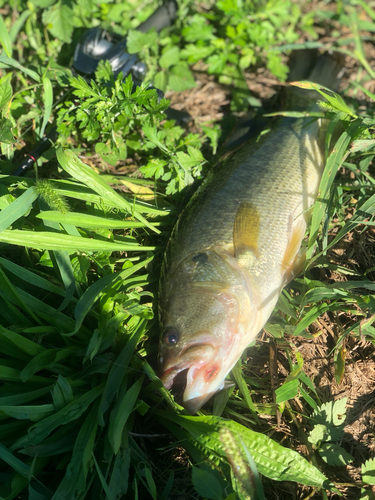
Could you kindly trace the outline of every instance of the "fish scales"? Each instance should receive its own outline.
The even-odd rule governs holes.
[[[258,244],[261,257],[253,262],[250,271],[255,274],[271,273],[274,266],[279,262],[283,249],[286,245],[292,217],[294,218],[301,214],[308,216],[306,212],[315,199],[324,162],[319,137],[320,124],[316,122],[303,128],[303,121],[294,122],[286,118],[279,128],[268,133],[259,144],[248,144],[228,159],[220,163],[193,198],[181,217],[172,242],[171,255],[180,257],[172,265],[172,269],[189,254],[213,247],[224,247],[233,243],[233,225],[240,203],[251,202],[259,214],[261,225]],[[268,203],[272,196],[272,204]]]
[[[325,127],[322,120],[279,118],[272,129],[258,139],[254,138],[217,165],[209,174],[189,203],[176,224],[167,248],[161,279],[159,303],[163,331],[160,344],[161,379],[167,388],[171,388],[177,374],[186,370],[186,385],[183,396],[183,403],[192,413],[198,410],[215,392],[223,387],[225,378],[249,343],[255,338],[271,314],[283,287],[303,268],[303,252],[300,248],[317,194],[324,163],[324,143]],[[312,107],[298,88],[289,93],[294,109]],[[312,73],[315,81],[319,80],[316,68]],[[337,75],[337,70],[331,70],[332,76]],[[327,69],[327,58],[322,66]]]

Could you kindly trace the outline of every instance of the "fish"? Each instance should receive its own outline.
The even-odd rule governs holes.
[[[301,247],[317,195],[325,161],[324,143],[328,119],[278,117],[267,133],[251,138],[221,161],[210,171],[179,217],[168,242],[162,267],[159,289],[159,314],[161,326],[159,349],[159,373],[163,385],[170,390],[181,377],[185,382],[182,398],[182,405],[193,415],[216,393],[224,387],[226,378],[244,351],[262,329],[272,313],[284,286],[303,270],[306,252]],[[339,83],[340,66],[330,55],[308,56],[301,54],[291,72],[291,79],[307,79],[336,91]],[[286,109],[293,111],[317,110],[317,93],[290,86],[286,93]]]

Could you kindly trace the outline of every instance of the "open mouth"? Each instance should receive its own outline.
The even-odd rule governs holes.
[[[208,362],[214,356],[215,348],[209,344],[193,344],[185,348],[178,357],[174,364],[168,368],[168,362],[166,368],[162,373],[160,377],[165,387],[170,390],[171,388],[184,392],[187,382],[187,374],[190,368],[194,366],[198,367]]]
[[[182,405],[183,401],[183,396],[187,383],[187,375],[189,368],[186,368],[177,373],[173,380],[171,389],[170,389],[172,394],[174,398],[177,403]]]
[[[182,366],[180,367],[176,366],[172,366],[172,367],[163,372],[160,376],[161,381],[162,381],[165,388],[169,390],[173,390],[184,391],[186,386],[187,380],[187,373],[190,367],[191,366]]]

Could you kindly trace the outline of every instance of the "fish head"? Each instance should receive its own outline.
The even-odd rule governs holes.
[[[251,295],[237,267],[231,268],[230,263],[218,261],[217,256],[206,252],[206,256],[210,261],[211,270],[207,268],[208,261],[205,262],[205,269],[198,269],[203,265],[193,266],[185,262],[175,271],[174,276],[168,285],[169,291],[162,315],[162,332],[159,351],[160,377],[165,387],[169,389],[179,383],[185,383],[182,399],[183,404],[191,413],[195,413],[212,395],[223,388],[225,379],[246,346],[243,341],[248,329],[251,317]],[[224,265],[230,268],[223,269]]]

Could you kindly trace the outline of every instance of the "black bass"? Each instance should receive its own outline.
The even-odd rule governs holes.
[[[271,130],[259,138],[250,139],[245,145],[215,167],[209,174],[184,210],[175,227],[168,245],[163,266],[160,288],[160,317],[163,329],[159,348],[160,378],[167,389],[171,388],[178,373],[186,370],[186,385],[183,395],[183,404],[192,413],[196,412],[214,393],[223,388],[225,378],[245,349],[260,331],[272,313],[283,287],[303,269],[304,255],[301,246],[318,189],[325,162],[324,153],[325,120],[281,118]],[[336,90],[338,67],[329,56],[319,56],[313,69],[307,73],[307,79]],[[291,86],[288,90],[288,110],[311,111],[316,105],[317,95]],[[309,61],[303,60],[302,65],[308,65]]]

